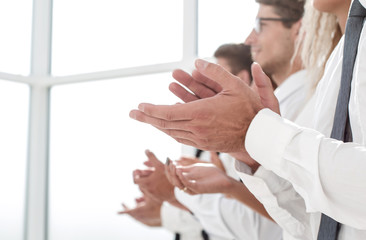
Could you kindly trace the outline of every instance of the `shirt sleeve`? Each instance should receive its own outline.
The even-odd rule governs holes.
[[[312,212],[320,211],[340,222],[359,229],[366,229],[366,173],[366,149],[363,145],[352,143],[345,143],[328,138],[316,131],[298,126],[267,109],[262,109],[253,120],[247,132],[245,146],[249,154],[265,168],[273,172],[292,183],[295,189],[305,200],[307,211]]]
[[[205,230],[210,235],[226,239],[232,239],[234,238],[226,226],[222,221],[221,215],[218,215],[220,211],[219,210],[220,194],[208,194],[190,195],[179,189],[175,187],[175,195],[178,201],[180,202],[190,210],[198,220],[201,224]]]
[[[261,167],[260,166],[253,176],[251,172],[247,171],[248,165],[236,160],[235,167],[238,174],[246,186],[264,206],[269,214],[284,231],[287,234],[285,239],[298,239],[307,240],[316,239],[320,220],[320,213],[306,213],[305,204],[303,198],[295,191],[290,182],[280,177],[272,172]]]
[[[181,235],[181,239],[191,239],[200,240],[202,239],[201,232],[203,230],[201,225],[198,221],[193,215],[186,211],[180,209],[169,204],[164,202],[161,209],[161,216],[162,226],[166,229],[174,233],[178,233]]]
[[[176,195],[177,199],[192,211],[199,220],[206,231],[212,236],[213,236],[225,239],[251,239],[255,240],[264,239],[282,239],[282,230],[274,223],[261,216],[243,204],[234,199],[227,198],[222,194],[203,194],[191,196],[183,191],[176,189]],[[271,233],[271,237],[265,235]]]

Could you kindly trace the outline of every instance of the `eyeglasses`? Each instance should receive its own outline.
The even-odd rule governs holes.
[[[261,25],[262,25],[261,21],[273,21],[290,22],[294,22],[298,20],[299,19],[287,18],[256,18],[255,22],[254,29],[257,33],[260,33],[262,29]]]

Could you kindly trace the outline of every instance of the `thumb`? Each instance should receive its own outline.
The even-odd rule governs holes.
[[[200,59],[195,60],[195,65],[197,69],[197,71],[209,79],[214,81],[218,83],[224,90],[233,88],[237,82],[241,80],[233,75],[229,72],[225,70],[222,66]]]
[[[268,108],[277,113],[280,114],[279,103],[275,95],[274,94],[272,84],[270,79],[263,71],[261,67],[258,63],[254,62],[251,67],[252,71],[253,80],[262,103],[264,107]]]

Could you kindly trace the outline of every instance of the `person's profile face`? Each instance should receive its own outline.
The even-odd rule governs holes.
[[[257,62],[267,71],[272,74],[274,70],[273,64],[275,64],[280,61],[289,61],[293,53],[294,40],[291,36],[291,28],[286,28],[281,20],[284,18],[275,13],[274,7],[264,4],[260,4],[257,16],[256,24],[261,26],[256,26],[246,40],[245,43],[251,46],[251,51],[253,60]]]

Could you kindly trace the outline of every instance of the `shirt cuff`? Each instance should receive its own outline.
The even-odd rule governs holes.
[[[181,234],[184,236],[201,236],[202,227],[195,217],[186,211],[180,209],[169,204],[164,202],[161,209],[161,216],[162,226],[169,231]]]
[[[291,233],[292,238],[301,239],[312,239],[308,237],[309,233],[307,225],[308,220],[302,217],[299,217],[297,213],[292,209],[294,208],[301,213],[305,213],[305,207],[302,198],[296,194],[296,193],[292,188],[290,183],[276,175],[272,172],[267,170],[260,166],[254,175],[243,172],[246,168],[244,163],[237,161],[236,164],[236,169],[238,174],[246,186],[264,206],[269,214],[281,227],[285,231]],[[288,201],[290,201],[290,205]]]
[[[280,170],[283,163],[282,157],[286,148],[292,139],[300,130],[296,125],[268,109],[261,109],[252,121],[248,129],[245,141],[245,147],[250,156],[263,166],[264,168],[275,171]]]

